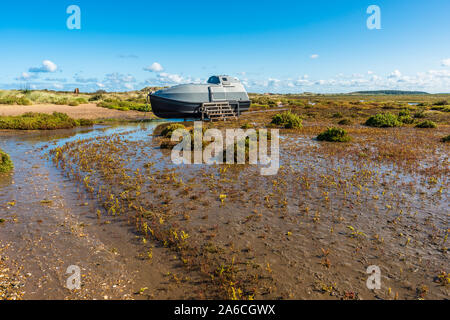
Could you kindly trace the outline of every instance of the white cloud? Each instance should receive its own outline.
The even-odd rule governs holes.
[[[400,71],[399,70],[395,70],[395,71],[391,73],[388,77],[389,78],[400,78],[402,75]]]
[[[93,83],[98,82],[98,79],[96,78],[85,78],[81,76],[75,76],[74,80],[77,82],[82,83]]]
[[[441,66],[449,67],[450,65],[450,58],[446,59],[443,59],[441,63],[443,65]]]
[[[272,78],[269,78],[267,82],[267,86],[270,87],[277,87],[281,82],[281,80]]]
[[[36,73],[46,73],[50,72],[52,73],[57,71],[58,67],[56,64],[49,60],[45,60],[42,62],[42,66],[29,68],[29,72]]]
[[[312,59],[316,59],[319,58],[319,55],[317,54],[313,54],[309,57]]]
[[[26,72],[22,72],[22,73],[19,77],[15,78],[15,80],[20,81],[29,81],[33,79],[36,79],[37,77],[37,75],[32,75]]]
[[[163,83],[170,84],[179,84],[183,82],[188,82],[187,79],[185,79],[181,76],[177,74],[171,74],[163,72],[163,73],[158,74],[158,76],[159,80]]]
[[[149,66],[144,68],[145,71],[154,72],[160,72],[164,70],[162,66],[158,62],[154,62],[153,64]]]

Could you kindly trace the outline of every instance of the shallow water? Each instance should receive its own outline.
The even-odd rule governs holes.
[[[429,237],[448,228],[448,190],[437,191],[449,181],[447,177],[437,185],[422,183],[425,178],[392,164],[354,159],[345,154],[341,157],[333,157],[322,151],[329,144],[317,142],[312,137],[286,134],[280,137],[280,160],[284,167],[275,177],[262,177],[254,166],[232,166],[226,173],[218,171],[216,166],[179,166],[174,170],[191,191],[183,196],[183,190],[166,180],[174,166],[168,157],[169,151],[160,150],[152,137],[152,132],[161,122],[146,123],[40,132],[21,132],[1,138],[0,147],[10,154],[15,165],[13,174],[4,176],[0,181],[0,216],[8,221],[0,226],[2,238],[10,241],[24,264],[28,264],[27,272],[39,276],[31,282],[29,298],[60,298],[66,294],[62,291],[47,292],[36,289],[42,281],[44,288],[61,288],[61,269],[74,261],[97,271],[92,287],[96,290],[99,282],[121,283],[125,274],[134,269],[145,273],[129,278],[143,280],[134,290],[163,282],[158,278],[151,278],[155,271],[135,259],[143,242],[131,241],[135,235],[134,227],[112,220],[107,227],[97,222],[95,213],[99,206],[94,195],[87,193],[83,186],[72,181],[48,157],[48,151],[69,142],[94,138],[96,143],[111,142],[102,150],[115,150],[114,139],[102,139],[121,133],[120,157],[125,167],[133,169],[142,168],[145,163],[156,162],[146,173],[146,177],[156,177],[142,185],[141,203],[145,208],[169,214],[188,213],[190,218],[179,217],[179,222],[191,236],[193,241],[205,243],[214,237],[216,242],[224,246],[232,240],[239,246],[254,246],[240,255],[246,259],[254,252],[254,259],[263,266],[270,263],[277,286],[285,292],[280,295],[288,298],[291,290],[295,297],[312,297],[303,292],[305,284],[293,286],[292,274],[310,274],[306,284],[314,283],[317,271],[326,276],[327,270],[316,255],[323,248],[333,248],[332,262],[336,265],[326,281],[338,281],[342,289],[354,288],[365,295],[364,281],[357,281],[368,262],[356,268],[363,258],[382,266],[391,279],[391,284],[408,297],[414,297],[414,286],[424,279],[429,283],[448,262],[441,252],[441,243]],[[161,268],[161,273],[167,273],[168,250],[153,248],[155,259],[152,268]],[[69,224],[71,230],[90,222],[87,233],[82,227],[80,238],[87,234],[88,245],[73,240],[61,226]],[[120,251],[125,260],[116,261],[96,244],[93,252],[90,245],[100,241]],[[367,234],[367,239],[356,239],[348,235],[349,224]],[[259,211],[261,221],[246,221],[253,209]],[[204,234],[200,229],[209,230],[217,225],[218,234]],[[185,287],[177,293],[183,299],[192,288]],[[218,200],[221,193],[228,195],[223,205]],[[433,288],[434,297],[443,297],[439,289]],[[109,182],[97,177],[98,182],[110,188]],[[85,147],[87,151],[90,141],[70,148]],[[406,236],[413,238],[412,243],[405,246]],[[375,235],[387,241],[377,243]],[[52,277],[48,278],[49,266],[53,269]],[[118,298],[123,296],[114,292],[108,294]],[[88,297],[102,296],[97,291]],[[101,270],[94,269],[99,262],[102,266]],[[37,258],[46,260],[46,263],[36,262]],[[99,149],[90,149],[93,154]],[[405,285],[413,289],[404,290]]]

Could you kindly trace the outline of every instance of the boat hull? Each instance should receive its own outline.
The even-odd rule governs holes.
[[[202,105],[202,102],[194,103],[196,102],[187,102],[174,100],[161,97],[154,95],[150,95],[150,99],[151,105],[152,110],[155,115],[161,118],[201,118],[201,114],[199,110]],[[239,109],[239,113],[245,112],[249,109],[250,105],[250,101],[228,101],[236,113],[237,113]]]

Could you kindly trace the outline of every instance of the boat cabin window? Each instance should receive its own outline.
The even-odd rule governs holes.
[[[228,77],[222,77],[222,84],[225,85],[230,85],[230,81]]]
[[[214,84],[220,84],[220,80],[219,77],[215,76],[211,76],[208,80],[207,83]]]

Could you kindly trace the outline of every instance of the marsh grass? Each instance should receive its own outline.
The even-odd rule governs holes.
[[[402,125],[403,124],[399,121],[397,116],[391,113],[387,112],[385,113],[379,113],[375,115],[370,117],[365,123],[367,126],[376,127],[386,128],[387,127],[397,127]]]
[[[0,104],[13,105],[30,105],[33,103],[29,99],[23,96],[22,97],[6,96],[8,97],[4,97],[0,98]]]
[[[287,112],[280,113],[273,116],[271,123],[276,125],[281,126],[287,129],[291,129],[302,128],[302,120],[300,116],[290,111],[285,111]]]
[[[165,137],[166,138],[170,138],[173,132],[178,129],[186,129],[186,127],[184,125],[179,123],[174,123],[176,124],[171,124],[166,127],[162,130],[161,135]]]
[[[329,128],[325,131],[321,133],[317,136],[317,140],[321,141],[336,142],[347,142],[351,140],[351,138],[348,134],[346,130],[340,128],[332,127],[330,128]]]
[[[9,155],[0,149],[0,173],[5,173],[11,171],[13,168],[14,167]]]
[[[27,130],[45,130],[64,129],[73,128],[77,126],[89,126],[94,124],[91,120],[83,119],[77,120],[69,117],[67,114],[55,112],[52,114],[34,113],[30,112],[24,114],[20,116],[12,116],[0,117],[0,129]]]
[[[437,124],[434,122],[430,120],[426,120],[422,122],[421,122],[416,125],[417,128],[437,128]]]
[[[113,100],[109,99],[96,104],[100,107],[124,111],[135,110],[135,111],[148,112],[152,110],[149,106],[147,109],[147,104],[133,101],[129,101]]]
[[[353,122],[349,119],[345,118],[341,120],[337,123],[340,125],[351,125]]]

